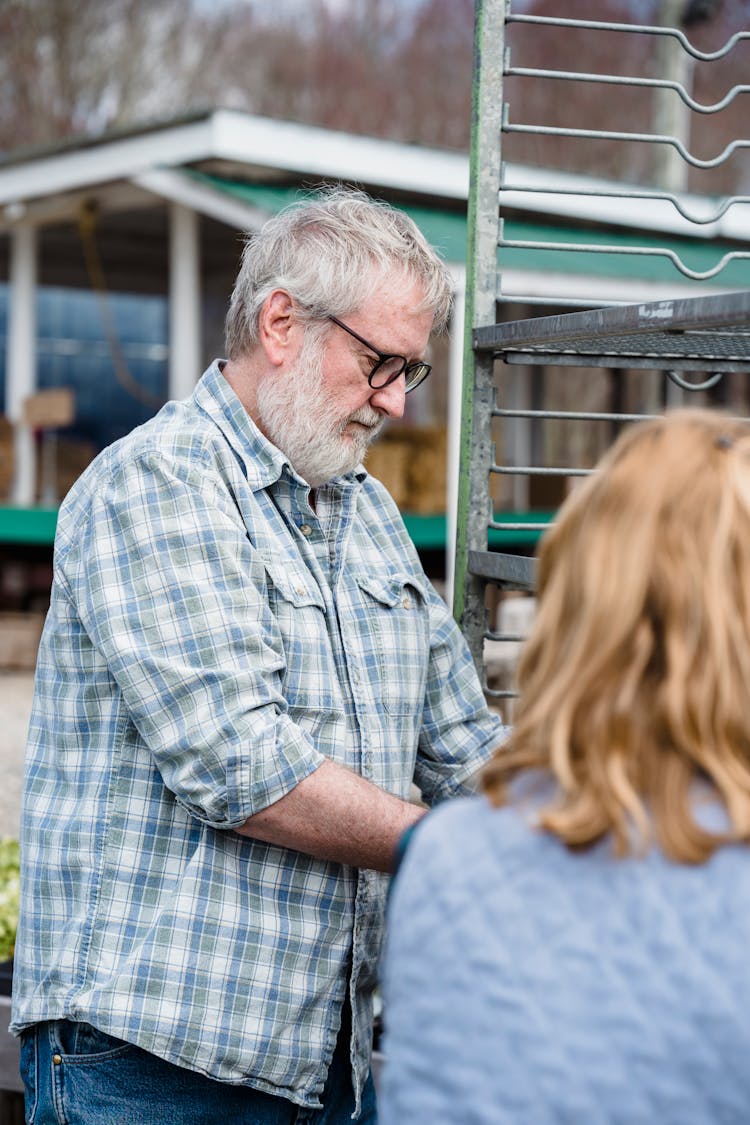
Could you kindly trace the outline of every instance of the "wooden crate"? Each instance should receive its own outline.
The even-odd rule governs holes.
[[[447,430],[443,427],[415,427],[411,432],[411,453],[409,479],[408,511],[419,514],[440,514],[446,512]]]
[[[36,477],[36,502],[45,502],[45,491],[51,487],[55,493],[55,502],[61,501],[81,474],[94,458],[97,451],[93,444],[61,436],[55,437],[51,449],[52,465],[44,465],[44,455],[41,443],[37,446]],[[45,480],[45,475],[52,476],[52,480]],[[47,437],[47,441],[53,440]]]
[[[34,670],[36,663],[38,647],[45,618],[43,613],[32,613],[0,612],[0,669]]]
[[[365,464],[368,472],[383,483],[400,509],[406,511],[409,494],[409,450],[406,444],[388,433],[372,445],[368,451]]]
[[[446,461],[447,433],[445,427],[393,426],[368,451],[366,465],[369,472],[384,484],[402,511],[423,514],[438,514],[446,512]]]
[[[12,485],[14,469],[14,437],[13,426],[7,417],[0,415],[0,500],[5,500],[9,498]]]

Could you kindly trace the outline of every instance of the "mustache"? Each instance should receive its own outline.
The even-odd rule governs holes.
[[[369,407],[363,407],[348,416],[341,422],[340,431],[343,433],[347,426],[352,422],[360,424],[372,429],[377,432],[382,427],[385,422],[385,418],[383,414]]]

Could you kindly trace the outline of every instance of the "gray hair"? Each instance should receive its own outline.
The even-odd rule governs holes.
[[[251,350],[258,338],[258,319],[264,301],[277,288],[287,291],[299,307],[300,315],[310,320],[322,320],[331,315],[344,316],[360,308],[389,273],[403,272],[424,289],[423,309],[433,309],[435,330],[445,329],[451,308],[452,288],[447,268],[407,214],[358,190],[336,186],[282,210],[247,239],[226,320],[226,355],[233,359]]]

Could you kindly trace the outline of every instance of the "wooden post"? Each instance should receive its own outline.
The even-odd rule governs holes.
[[[14,427],[14,475],[11,493],[13,502],[20,506],[30,506],[34,500],[35,476],[35,452],[31,429],[24,421],[23,412],[25,399],[32,394],[36,385],[36,323],[37,245],[36,228],[22,221],[11,231],[11,244],[9,278],[10,301],[6,365],[6,412]]]
[[[170,207],[169,310],[169,357],[168,398],[180,400],[189,396],[202,373],[201,352],[201,296],[199,218],[195,211],[181,204],[174,203]]]
[[[668,88],[655,90],[654,99],[654,134],[675,137],[688,147],[690,141],[691,111],[676,91]],[[675,36],[659,35],[656,39],[656,78],[678,84],[689,94],[692,88],[693,60]],[[688,165],[674,146],[670,144],[654,145],[654,180],[656,185],[669,191],[680,192],[688,189]],[[660,26],[681,29],[686,0],[660,0],[657,22]]]

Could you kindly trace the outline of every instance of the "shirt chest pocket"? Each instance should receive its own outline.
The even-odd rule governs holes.
[[[268,576],[268,604],[285,660],[285,669],[283,675],[283,691],[292,712],[299,710],[308,714],[312,709],[319,714],[333,711],[338,713],[341,709],[341,698],[336,679],[328,634],[326,606],[322,593],[308,572],[285,561],[263,562]]]
[[[269,600],[272,605],[280,604],[303,610],[309,607],[315,607],[321,612],[325,613],[325,604],[322,593],[308,571],[282,561],[264,562],[264,566],[270,579]]]
[[[417,577],[407,574],[382,575],[361,573],[354,575],[362,608],[358,640],[361,647],[367,673],[380,702],[387,711],[399,714],[418,714],[423,708],[430,634],[427,594],[423,584]]]

